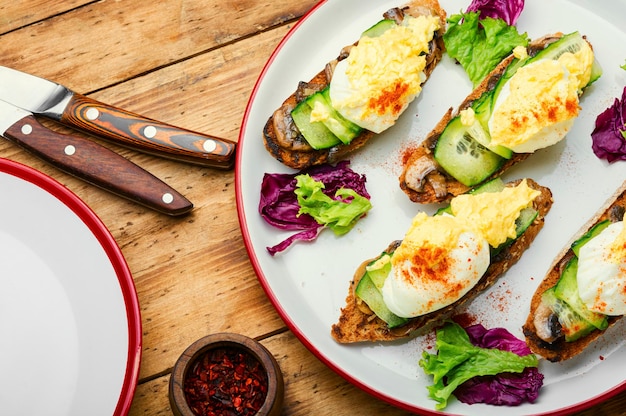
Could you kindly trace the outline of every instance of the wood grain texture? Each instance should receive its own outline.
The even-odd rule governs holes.
[[[61,182],[93,208],[117,241],[133,274],[141,308],[143,331],[143,353],[139,382],[130,415],[171,415],[167,393],[170,370],[183,350],[198,338],[213,332],[230,331],[261,339],[277,358],[286,380],[284,415],[312,415],[379,414],[398,416],[409,414],[383,402],[354,387],[323,364],[288,331],[261,288],[251,266],[241,237],[235,204],[234,172],[199,167],[155,157],[98,140],[102,144],[126,157],[176,188],[196,205],[186,218],[170,218],[112,195],[53,168],[6,140],[0,141],[0,156],[31,166]],[[157,3],[126,0],[80,1],[23,0],[0,6],[0,34],[2,38],[0,64],[49,78],[93,98],[166,123],[236,141],[248,98],[267,59],[295,20],[316,4],[315,0],[275,2],[266,1],[166,0]],[[619,416],[626,400],[626,392],[582,414]],[[70,130],[50,121],[44,124],[67,134]]]

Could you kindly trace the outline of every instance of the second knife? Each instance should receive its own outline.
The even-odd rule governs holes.
[[[0,100],[0,135],[19,145],[38,157],[63,171],[113,193],[165,214],[175,216],[185,214],[193,208],[193,204],[182,195],[153,175],[122,156],[97,143],[82,137],[57,133],[41,125],[32,114],[13,105]]]

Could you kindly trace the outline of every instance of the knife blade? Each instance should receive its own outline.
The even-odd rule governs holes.
[[[59,169],[99,187],[162,213],[173,216],[185,214],[193,208],[193,204],[182,195],[158,178],[119,154],[91,140],[77,136],[58,133],[40,124],[32,113],[4,101],[0,100],[0,135],[16,144]]]
[[[234,165],[236,144],[228,140],[177,127],[130,112],[95,100],[75,92],[57,83],[7,67],[0,66],[0,99],[22,108],[32,113],[50,118],[82,131],[146,153],[198,165],[229,170]]]

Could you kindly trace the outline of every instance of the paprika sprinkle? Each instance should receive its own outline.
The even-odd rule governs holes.
[[[184,391],[188,405],[197,416],[212,416],[223,415],[244,416],[255,415],[264,403],[267,394],[268,382],[264,369],[258,360],[243,349],[221,348],[216,348],[207,351],[197,359],[189,369],[184,380]]]

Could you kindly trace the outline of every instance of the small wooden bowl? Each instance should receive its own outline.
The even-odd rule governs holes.
[[[191,408],[188,403],[185,385],[187,378],[192,376],[191,372],[195,364],[213,350],[219,349],[244,353],[260,364],[259,368],[263,371],[267,380],[267,391],[262,405],[255,414],[259,416],[278,416],[281,412],[284,395],[284,382],[282,373],[278,364],[272,354],[260,343],[248,337],[239,334],[227,333],[219,333],[206,336],[193,343],[184,351],[175,364],[169,381],[169,399],[173,414],[177,416],[199,416]]]

